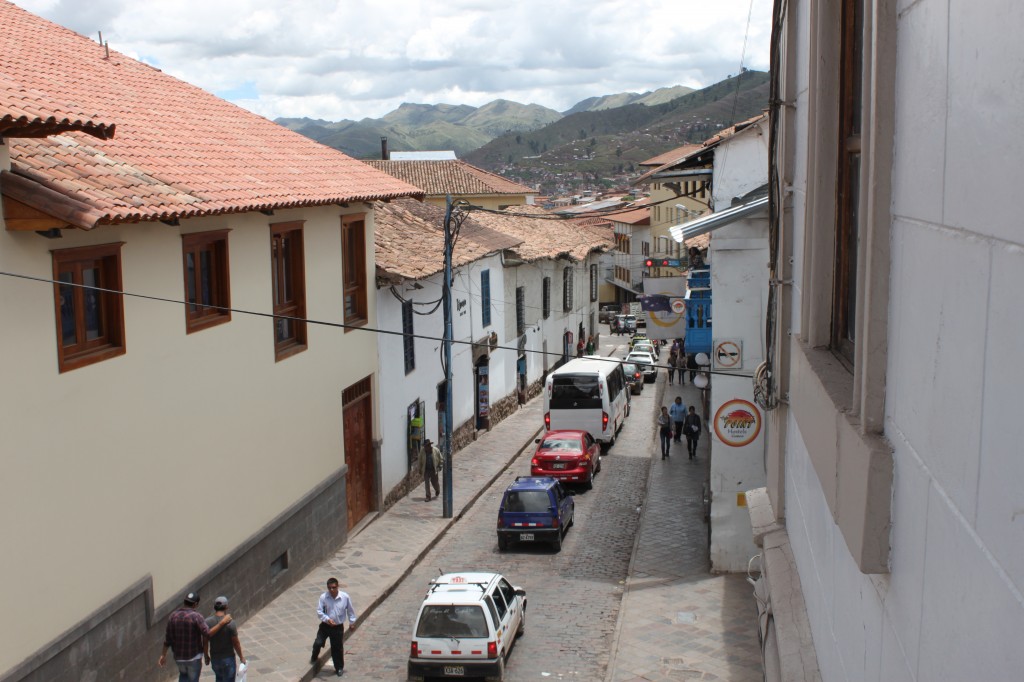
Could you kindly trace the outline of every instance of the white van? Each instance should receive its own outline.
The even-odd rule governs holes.
[[[611,445],[629,412],[629,397],[628,386],[620,360],[594,355],[572,360],[551,373],[547,378],[544,395],[544,422],[547,430],[586,430],[597,441]]]

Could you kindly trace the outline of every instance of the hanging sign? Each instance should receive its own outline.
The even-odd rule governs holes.
[[[714,430],[719,439],[727,445],[734,447],[741,447],[749,444],[757,438],[761,429],[762,417],[757,407],[748,401],[740,399],[732,399],[722,404],[716,412],[714,420]]]

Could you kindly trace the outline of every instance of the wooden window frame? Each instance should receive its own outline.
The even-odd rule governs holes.
[[[231,320],[230,301],[228,242],[229,229],[206,232],[186,234],[182,235],[182,261],[185,299],[186,333],[188,334],[227,322]],[[201,255],[204,251],[210,253],[209,264],[210,268],[209,279],[210,299],[208,304],[200,303],[198,299],[202,286],[202,260]],[[190,254],[196,266],[190,278],[188,261]]]
[[[410,374],[415,368],[415,339],[412,335],[414,334],[414,314],[412,301],[404,300],[401,307],[402,312],[403,349],[404,365],[406,375]]]
[[[342,242],[343,297],[344,321],[347,327],[360,327],[368,324],[368,289],[366,260],[367,256],[366,243],[366,213],[360,213],[341,216]]]
[[[304,220],[270,224],[271,269],[273,313],[276,317],[273,325],[275,345],[275,360],[279,361],[306,350],[308,348],[304,267]],[[290,336],[282,337],[279,331],[287,320],[282,318],[290,318],[294,326],[294,331]],[[279,300],[279,293],[289,282],[292,294],[289,300]],[[283,252],[285,238],[290,240],[287,264]]]
[[[551,312],[551,277],[544,277],[542,281],[542,313],[544,319],[549,319]]]
[[[515,288],[516,318],[516,330],[517,336],[522,336],[525,332],[526,328],[525,311],[525,286],[520,286]]]
[[[563,268],[563,312],[568,313],[573,310],[573,290],[574,286],[573,277],[573,270],[571,266],[567,266]]]
[[[480,276],[481,308],[481,323],[484,328],[488,327],[492,324],[491,305],[490,270],[486,269],[481,271]]]
[[[851,366],[855,365],[856,345],[857,256],[860,224],[859,218],[861,151],[861,129],[863,98],[863,0],[842,0],[841,15],[841,34],[839,58],[839,121],[836,192],[836,216],[831,330],[831,347],[840,359]]]
[[[56,250],[52,251],[58,364],[58,371],[62,373],[96,363],[126,353],[123,296],[110,291],[123,291],[121,259],[121,248],[125,242],[118,242],[103,245]],[[102,333],[93,339],[86,338],[85,299],[87,288],[82,286],[69,286],[67,293],[72,296],[76,339],[75,343],[65,346],[63,339],[64,335],[62,309],[61,275],[69,272],[72,276],[69,284],[83,285],[82,271],[84,266],[90,266],[99,270],[99,281],[95,286],[109,291],[99,292],[95,301],[100,307],[99,318],[102,322]]]

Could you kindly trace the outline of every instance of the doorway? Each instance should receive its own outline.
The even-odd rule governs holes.
[[[371,377],[367,377],[344,390],[342,395],[343,409],[344,455],[348,470],[346,476],[346,490],[348,521],[348,529],[352,528],[374,508],[375,467],[373,459],[372,392]]]

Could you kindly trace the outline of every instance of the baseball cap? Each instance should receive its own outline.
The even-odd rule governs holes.
[[[200,601],[200,596],[198,592],[190,592],[185,596],[184,600],[185,604],[192,605],[197,605]]]
[[[220,596],[215,599],[214,604],[214,609],[219,610],[228,606],[228,598],[225,596]]]

